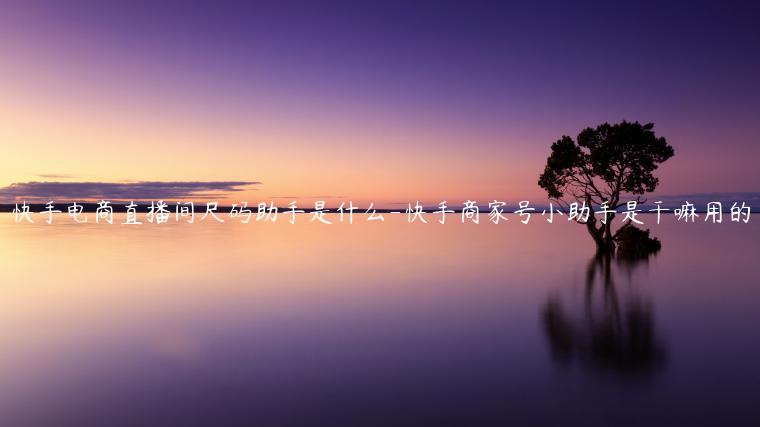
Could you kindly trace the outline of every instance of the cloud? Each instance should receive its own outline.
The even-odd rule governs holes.
[[[67,174],[38,174],[37,176],[41,178],[48,179],[67,179],[76,178],[76,176],[75,175]]]
[[[226,193],[243,191],[249,186],[262,184],[255,181],[212,181],[208,182],[194,181],[179,181],[173,182],[151,181],[127,182],[114,183],[108,182],[34,182],[14,183],[5,187],[0,187],[0,200],[24,200],[33,201],[101,199],[112,200],[148,200],[198,198],[218,198],[226,196]]]

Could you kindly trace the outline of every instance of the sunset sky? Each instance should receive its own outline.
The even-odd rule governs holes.
[[[759,190],[760,35],[757,5],[726,6],[719,3],[663,6],[633,2],[618,6],[554,4],[508,5],[503,2],[430,2],[425,6],[396,3],[241,2],[222,5],[210,2],[53,2],[5,2],[0,7],[0,187],[35,181],[90,182],[158,181],[243,182],[248,190],[223,196],[252,202],[274,198],[323,198],[387,204],[411,201],[544,199],[536,183],[552,143],[565,133],[574,137],[583,127],[624,120],[655,123],[655,133],[667,138],[677,154],[659,170],[661,195],[720,192],[753,192]]]

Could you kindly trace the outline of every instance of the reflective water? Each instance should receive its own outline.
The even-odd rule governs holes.
[[[15,224],[8,213],[0,217],[0,426],[77,425],[510,425],[632,425],[685,424],[760,425],[760,417],[760,297],[758,224],[662,224],[651,229],[664,242],[662,252],[643,263],[597,262],[585,230],[574,224],[547,224],[538,216],[525,226],[512,217],[507,224],[407,224],[404,218],[389,218],[385,223],[365,222],[359,215],[353,225],[307,223],[308,216],[291,226],[283,217],[275,224],[170,224],[136,226],[73,223],[63,217],[53,224]]]

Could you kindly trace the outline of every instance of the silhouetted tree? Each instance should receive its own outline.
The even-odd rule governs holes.
[[[621,195],[636,195],[636,201],[642,203],[640,196],[655,189],[659,181],[653,174],[659,165],[673,156],[674,151],[665,138],[655,136],[652,123],[643,125],[624,121],[613,125],[605,123],[594,128],[587,128],[580,133],[575,142],[570,136],[564,136],[553,144],[545,168],[538,181],[539,186],[546,190],[550,198],[566,208],[573,202],[599,207],[606,202],[609,210],[615,210],[626,203],[621,201]],[[592,207],[592,213],[587,221],[577,221],[586,225],[600,252],[611,253],[615,250],[615,234],[612,229],[613,212],[606,214],[606,221],[594,215]]]

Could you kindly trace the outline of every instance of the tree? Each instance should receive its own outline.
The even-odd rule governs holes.
[[[613,125],[605,123],[594,128],[587,128],[580,133],[575,142],[570,136],[565,136],[553,143],[544,171],[539,178],[538,185],[546,190],[550,198],[567,209],[571,203],[585,204],[589,208],[607,203],[608,210],[613,211],[625,204],[621,200],[622,195],[636,195],[636,203],[643,203],[641,195],[654,190],[660,181],[653,174],[659,165],[673,156],[674,151],[664,137],[657,137],[653,131],[654,124],[650,123],[644,125],[624,121]],[[615,213],[606,213],[599,219],[592,213],[586,219],[579,217],[575,220],[586,226],[600,253],[610,253],[614,252],[617,232],[613,233],[612,224]],[[630,227],[630,221],[623,226]]]

